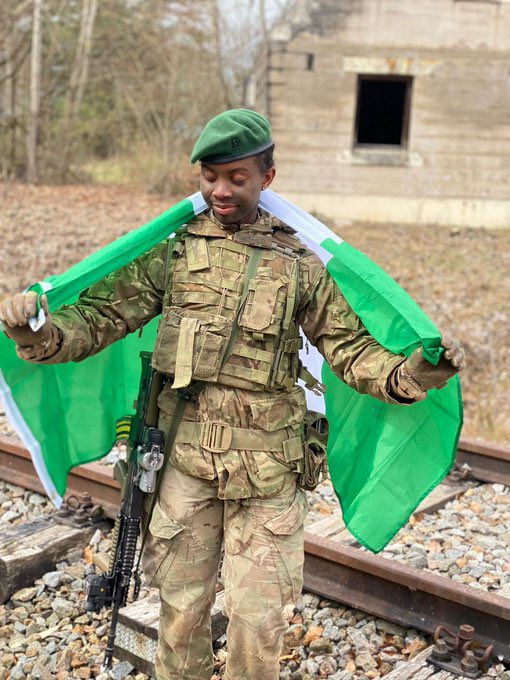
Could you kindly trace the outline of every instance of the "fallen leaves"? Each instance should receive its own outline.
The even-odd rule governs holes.
[[[403,650],[403,654],[409,657],[409,660],[415,656],[420,652],[427,648],[427,644],[423,639],[416,638],[409,643]]]
[[[86,546],[83,551],[83,558],[86,563],[86,564],[92,565],[94,560],[94,555],[93,550],[91,546]]]
[[[301,643],[303,646],[307,646],[313,641],[321,638],[323,631],[323,626],[311,626],[306,633],[303,638]]]

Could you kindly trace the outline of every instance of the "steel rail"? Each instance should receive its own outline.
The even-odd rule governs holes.
[[[480,481],[492,483],[499,483],[507,485],[510,483],[510,447],[508,447],[468,438],[460,438],[456,459],[456,463],[459,465],[467,464],[471,471],[470,473],[472,477]]]
[[[462,624],[469,623],[475,627],[477,639],[485,644],[495,644],[495,652],[510,662],[510,599],[452,581],[446,578],[344,545],[331,539],[322,538],[306,532],[304,578],[305,588],[322,596],[348,605],[384,619],[432,633],[440,622],[455,630]]]
[[[111,470],[98,463],[88,463],[72,469],[69,474],[66,497],[73,494],[89,493],[95,504],[100,504],[109,518],[115,518],[119,509],[120,499],[120,484],[112,478]],[[15,485],[40,493],[45,494],[43,487],[33,465],[30,454],[15,438],[0,435],[0,479]]]

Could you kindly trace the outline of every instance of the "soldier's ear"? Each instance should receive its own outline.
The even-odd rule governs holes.
[[[274,179],[276,172],[276,171],[275,167],[272,167],[264,174],[262,184],[262,190],[267,189]]]

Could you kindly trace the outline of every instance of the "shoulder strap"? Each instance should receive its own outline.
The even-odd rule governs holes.
[[[176,232],[174,239],[168,239],[167,257],[166,256],[164,289],[166,293],[170,279],[170,278],[173,267],[172,263],[174,252],[178,258],[182,253],[184,249],[184,246],[182,242],[184,234],[185,234],[187,225],[185,225]]]
[[[243,290],[239,302],[236,313],[234,317],[232,330],[222,362],[222,367],[226,364],[233,350],[233,348],[239,332],[238,320],[244,303],[248,294],[250,282],[256,274],[264,249],[254,247],[247,265],[243,286]]]

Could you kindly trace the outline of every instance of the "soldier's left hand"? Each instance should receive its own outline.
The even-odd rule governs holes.
[[[449,379],[464,368],[465,354],[460,342],[444,334],[441,339],[441,345],[445,350],[436,366],[430,363],[423,355],[421,347],[417,349],[404,361],[397,367],[389,378],[390,389],[395,397],[413,401],[420,401],[426,398],[427,391],[431,389],[441,389],[446,386]]]
[[[447,359],[456,370],[453,374],[464,370],[465,364],[465,352],[463,347],[459,341],[448,335],[443,335],[441,339],[441,346],[445,348],[445,351],[440,359]]]
[[[450,378],[460,371],[464,370],[465,360],[465,353],[461,343],[457,340],[447,335],[443,335],[441,339],[441,346],[445,349],[436,367],[423,357],[421,348],[415,350],[411,356],[404,362],[405,370],[413,380],[417,382],[421,389],[424,391],[431,389],[440,389],[444,387]]]

